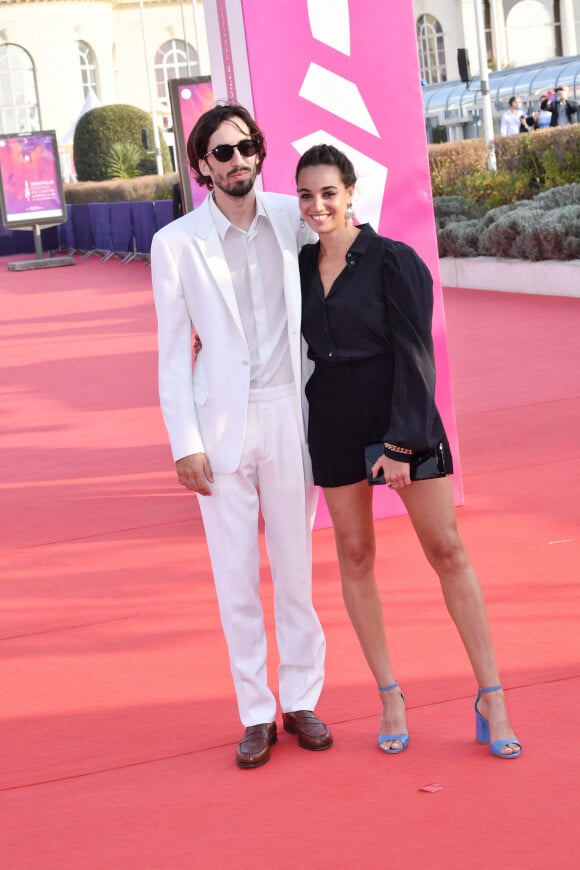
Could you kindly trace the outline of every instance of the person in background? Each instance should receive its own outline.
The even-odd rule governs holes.
[[[522,748],[510,725],[479,582],[458,533],[452,489],[447,473],[452,472],[452,457],[443,424],[435,404],[435,372],[431,326],[433,300],[431,275],[423,262],[409,246],[380,236],[367,224],[355,226],[351,215],[356,176],[352,162],[334,146],[321,144],[308,149],[297,162],[296,181],[302,218],[319,235],[319,242],[302,248],[299,259],[303,300],[302,329],[315,370],[305,386],[309,407],[308,440],[315,482],[323,487],[333,526],[346,608],[383,701],[378,748],[391,755],[404,751],[409,743],[404,698],[395,679],[388,651],[382,608],[374,572],[376,545],[372,509],[372,488],[367,480],[365,446],[379,442],[384,450],[372,467],[373,479],[379,472],[402,499],[427,558],[439,576],[445,602],[459,632],[480,688],[475,701],[476,740],[490,745],[491,753],[503,759],[519,757]],[[411,482],[411,463],[439,451],[443,462],[442,476]]]
[[[552,115],[550,127],[565,126],[574,123],[578,120],[578,106],[577,102],[568,99],[568,87],[564,85],[556,87],[556,100],[552,105]]]
[[[521,104],[518,96],[512,96],[509,100],[509,108],[502,114],[500,124],[500,134],[503,136],[518,135],[521,131],[521,121],[526,118],[521,110]]]
[[[548,128],[551,125],[552,113],[550,108],[551,104],[549,97],[545,95],[541,98],[539,111],[534,114],[534,127],[536,130]]]
[[[236,750],[236,764],[247,769],[269,762],[271,746],[277,741],[276,699],[268,684],[266,634],[259,592],[260,566],[258,519],[261,510],[274,588],[274,607],[279,658],[278,678],[283,724],[304,749],[323,750],[333,745],[330,731],[313,712],[320,695],[324,676],[325,638],[311,598],[311,532],[317,498],[306,447],[302,405],[301,301],[297,253],[302,242],[316,237],[300,227],[296,197],[256,192],[254,185],[266,155],[264,135],[247,110],[235,103],[218,104],[199,118],[187,141],[188,160],[199,184],[208,188],[209,194],[199,207],[158,231],[152,242],[151,265],[158,328],[160,400],[180,484],[198,495],[244,735]]]

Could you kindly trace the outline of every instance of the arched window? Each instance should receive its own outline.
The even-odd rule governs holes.
[[[89,44],[80,40],[77,44],[78,50],[78,57],[81,81],[83,92],[83,97],[85,99],[90,89],[94,92],[96,96],[100,97],[98,80],[96,59],[93,50]]]
[[[41,129],[34,65],[31,56],[22,47],[12,44],[2,44],[0,48],[0,133],[28,133]]]
[[[92,90],[96,96],[100,96],[99,91],[98,73],[95,53],[89,44],[83,41],[76,41],[68,45],[66,57],[66,73],[68,106],[71,117],[76,117],[83,106],[88,93]]]
[[[540,0],[521,0],[512,7],[506,18],[506,30],[509,56],[511,63],[517,66],[539,62],[553,58],[556,53],[555,29],[550,12]]]
[[[167,83],[169,79],[193,77],[199,74],[199,62],[197,52],[187,43],[182,40],[171,40],[162,44],[158,49],[155,55],[155,64],[154,64],[157,95],[160,101],[169,106],[169,99]]]
[[[432,15],[426,14],[420,16],[417,21],[417,37],[421,74],[422,79],[429,84],[447,81],[444,41],[442,28],[438,20]]]

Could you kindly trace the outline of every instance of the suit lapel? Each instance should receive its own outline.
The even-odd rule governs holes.
[[[240,332],[244,334],[238,306],[230,273],[219,234],[212,219],[207,198],[198,210],[198,229],[195,235],[201,256],[205,262],[218,291],[222,296]]]
[[[291,349],[295,344],[292,337],[296,332],[300,333],[301,297],[297,264],[297,244],[294,229],[284,204],[275,202],[257,191],[257,195],[269,219],[281,251],[283,263],[283,288],[285,297]],[[233,285],[218,232],[212,219],[207,199],[193,214],[197,219],[194,235],[201,255],[205,262],[218,291],[222,296],[242,336],[244,333]]]

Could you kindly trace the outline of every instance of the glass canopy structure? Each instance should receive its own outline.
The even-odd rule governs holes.
[[[524,111],[538,109],[541,96],[548,90],[553,90],[559,85],[565,84],[569,86],[571,99],[580,100],[580,55],[557,58],[545,62],[497,71],[489,73],[489,82],[494,118],[499,126],[499,118],[508,106],[508,100],[513,95],[519,96]],[[482,108],[480,80],[477,76],[468,84],[457,81],[422,86],[424,111],[429,143],[483,136]]]

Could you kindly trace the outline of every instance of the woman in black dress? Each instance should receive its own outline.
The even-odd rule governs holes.
[[[300,259],[303,305],[302,328],[315,368],[305,390],[309,403],[308,435],[315,482],[322,486],[333,523],[345,605],[367,661],[379,688],[383,706],[378,747],[389,755],[403,751],[409,743],[404,701],[395,679],[389,657],[381,603],[374,574],[375,540],[372,510],[372,488],[366,483],[365,446],[383,441],[384,451],[372,468],[373,477],[384,471],[387,484],[399,492],[426,556],[439,576],[446,604],[460,634],[480,688],[475,703],[477,741],[490,744],[491,752],[501,758],[517,758],[522,751],[509,722],[479,582],[458,533],[451,487],[447,476],[410,482],[411,460],[442,443],[446,470],[452,471],[452,460],[442,422],[434,402],[435,374],[431,326],[433,300],[431,275],[424,263],[408,245],[378,236],[369,225],[355,226],[352,221],[352,200],[356,179],[352,162],[332,145],[312,146],[298,161],[296,179],[302,219],[319,234],[319,243],[302,248]]]

